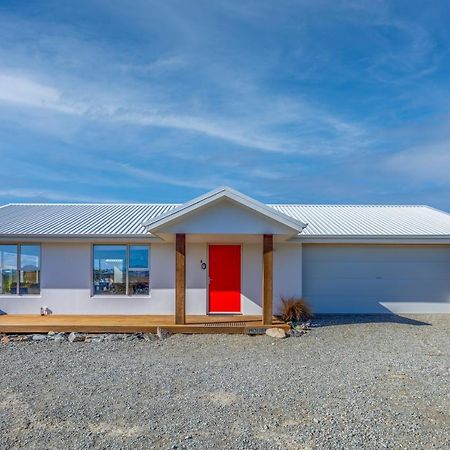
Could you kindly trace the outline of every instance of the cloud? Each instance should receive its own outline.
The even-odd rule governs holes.
[[[43,189],[21,188],[0,189],[0,198],[4,198],[8,199],[10,198],[23,199],[35,201],[64,202],[73,202],[82,203],[99,202],[99,196],[85,196],[75,195],[71,193],[66,193]],[[109,199],[107,200],[103,198],[101,201],[115,203],[120,200],[114,199]]]
[[[218,185],[218,181],[214,180],[196,179],[195,177],[189,178],[184,175],[172,176],[159,173],[154,169],[150,170],[141,169],[127,163],[120,163],[108,160],[103,160],[101,163],[103,167],[111,169],[125,176],[138,177],[139,179],[168,185],[191,188],[198,189],[212,189]]]
[[[230,184],[251,194],[258,192],[274,201],[344,201],[349,197],[353,202],[392,201],[423,191],[423,184],[448,185],[445,144],[449,140],[425,121],[440,123],[449,110],[447,49],[449,41],[448,27],[439,5],[423,14],[413,4],[407,11],[386,1],[293,1],[283,5],[267,1],[242,2],[230,0],[211,3],[178,2],[176,8],[163,2],[136,1],[132,8],[124,8],[117,2],[52,5],[43,4],[0,8],[0,171],[7,187],[28,190],[32,199],[38,190],[58,201],[72,191],[69,199],[90,197],[90,189],[100,198],[116,196],[142,200],[188,196],[221,184]],[[429,151],[430,161],[422,152]]]
[[[144,127],[153,127],[173,129],[207,136],[229,142],[233,144],[266,152],[303,154],[310,153],[333,152],[333,146],[327,144],[328,139],[318,137],[310,138],[318,130],[327,130],[338,136],[339,145],[334,141],[334,151],[343,149],[348,142],[363,144],[364,130],[355,125],[341,120],[328,113],[291,101],[272,101],[271,107],[266,115],[256,114],[252,117],[241,113],[236,120],[225,114],[223,118],[157,112],[161,109],[169,109],[166,105],[155,105],[152,110],[135,108],[125,100],[119,99],[109,96],[108,103],[101,102],[103,98],[108,96],[102,91],[98,91],[98,97],[92,95],[90,100],[76,101],[56,87],[44,84],[29,76],[11,72],[0,72],[0,102],[15,104],[21,107],[36,108],[100,121],[128,123]],[[296,127],[301,135],[294,138],[279,132],[270,134],[262,128],[285,123]],[[90,86],[81,90],[91,92],[96,90]],[[262,122],[264,126],[259,125],[258,122]]]
[[[420,184],[426,182],[437,184],[450,185],[450,141],[403,151],[388,157],[385,163],[385,167],[389,170],[405,176],[410,182],[414,182]]]
[[[9,72],[0,72],[0,102],[4,102],[8,104],[15,104],[21,107],[28,107],[49,110],[69,114],[74,114],[79,115],[85,113],[85,109],[69,104],[63,99],[60,91],[54,87],[40,83],[32,78],[21,74],[16,74]]]

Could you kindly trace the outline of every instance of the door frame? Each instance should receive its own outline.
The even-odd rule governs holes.
[[[207,250],[206,261],[207,265],[206,278],[206,293],[207,297],[206,306],[206,315],[243,315],[242,308],[242,292],[243,270],[243,244],[240,242],[235,243],[233,242],[224,242],[226,243],[218,242],[207,242]],[[240,293],[240,312],[210,312],[210,305],[209,272],[210,268],[209,251],[210,246],[216,246],[214,245],[220,246],[224,245],[231,246],[240,246],[240,286],[241,284]]]

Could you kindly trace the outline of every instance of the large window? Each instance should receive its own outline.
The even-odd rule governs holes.
[[[149,266],[149,246],[143,245],[95,245],[93,249],[94,268],[93,279],[93,289],[94,295],[131,295],[136,296],[149,294],[150,277]]]
[[[0,294],[7,295],[15,294],[26,295],[36,295],[40,294],[40,246],[33,244],[28,244],[24,245],[0,245]]]

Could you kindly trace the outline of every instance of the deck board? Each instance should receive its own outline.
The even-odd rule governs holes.
[[[246,334],[255,329],[261,330],[273,327],[277,327],[289,330],[289,325],[274,317],[272,326],[262,325],[261,316],[186,316],[186,324],[179,325],[175,324],[174,316],[168,315],[53,315],[46,316],[34,315],[7,315],[0,315],[0,333],[45,333],[51,331],[59,332],[116,333],[131,333],[136,332],[155,333],[158,327],[167,329],[174,333],[240,334]]]

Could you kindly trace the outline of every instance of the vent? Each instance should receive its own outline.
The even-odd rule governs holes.
[[[242,327],[247,325],[247,323],[245,322],[212,322],[208,323],[205,323],[204,326],[207,327]]]

